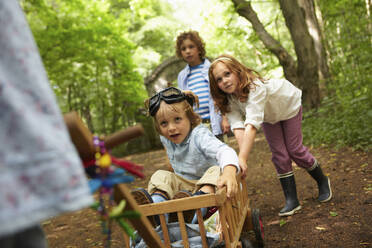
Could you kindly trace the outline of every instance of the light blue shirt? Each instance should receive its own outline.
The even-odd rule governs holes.
[[[239,172],[238,157],[235,151],[226,144],[217,139],[205,125],[201,124],[194,128],[181,144],[176,144],[167,139],[163,136],[159,137],[164,146],[173,169],[176,174],[190,180],[199,180],[207,170],[212,166],[219,165],[222,169],[227,165],[233,165],[237,168],[237,172]]]
[[[209,94],[209,107],[211,126],[214,135],[219,135],[223,133],[222,131],[221,124],[222,118],[219,112],[216,112],[215,109],[214,102],[212,98],[211,94]],[[186,66],[178,75],[178,87],[183,90],[192,90],[189,88],[188,81],[188,76],[190,73],[190,67],[191,66],[187,65]],[[208,71],[210,66],[210,62],[209,60],[205,58],[204,61],[202,71],[202,75],[205,80],[208,81],[209,93],[210,91],[210,87],[209,82]]]

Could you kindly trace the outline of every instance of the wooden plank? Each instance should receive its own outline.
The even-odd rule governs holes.
[[[197,209],[196,213],[197,215],[199,228],[200,234],[202,241],[202,247],[204,248],[208,248],[208,245],[206,236],[206,232],[204,223],[201,211],[200,209]]]
[[[236,231],[239,233],[241,233],[243,230],[248,214],[249,211],[250,213],[250,209],[249,206],[243,206],[243,210],[242,212],[241,219],[239,221]],[[252,226],[252,228],[251,231],[253,228]],[[248,229],[247,230],[248,232]]]
[[[71,140],[75,146],[79,154],[80,158],[84,161],[93,159],[92,154],[94,154],[93,137],[93,136],[89,130],[83,122],[79,117],[77,113],[78,112],[71,112],[64,115],[64,120],[68,129],[70,136]]]
[[[166,218],[165,220],[165,215],[159,215],[160,220],[160,224],[163,232],[164,243],[167,248],[170,248],[171,246],[171,244],[169,236],[169,232],[167,227]]]
[[[183,247],[188,248],[191,246],[189,244],[187,232],[183,215],[183,213],[184,212],[180,211],[178,213],[177,211],[178,220],[180,228],[180,230],[183,242]]]
[[[228,229],[230,240],[232,243],[233,241],[235,225],[233,217],[231,211],[231,202],[227,201],[226,200],[224,207],[225,205],[226,211],[226,217],[229,229],[228,227]]]
[[[230,199],[232,209],[231,207],[231,209],[233,218],[235,223],[237,223],[238,219],[239,219],[237,215],[237,211],[236,210],[238,209],[238,205],[236,199],[236,197]]]
[[[209,207],[218,206],[217,203],[215,194],[205,194],[207,195],[193,196],[191,201],[189,197],[178,199],[157,203],[141,205],[139,207],[142,213],[147,216],[151,215],[155,215],[175,212],[201,208],[204,207]]]
[[[163,246],[162,242],[161,242],[160,238],[153,228],[149,221],[145,215],[141,214],[140,219],[129,219],[133,227],[137,230],[139,234],[144,240],[147,245],[152,248],[162,248]],[[120,202],[121,198],[126,200],[126,205],[125,210],[129,210],[140,211],[139,207],[125,184],[120,184],[115,186],[114,197],[116,202]]]
[[[225,242],[225,247],[227,248],[231,248],[230,240],[230,236],[228,230],[228,225],[226,213],[226,208],[225,206],[221,206],[223,207],[219,208],[220,219],[222,228],[223,238]]]
[[[124,243],[124,244],[126,248],[130,248],[130,239],[128,235],[124,232],[123,231]]]
[[[216,205],[214,206],[222,206],[226,200],[227,199],[227,195],[226,188],[224,187],[222,188],[217,190],[217,192],[215,194]]]
[[[244,204],[249,204],[248,191],[247,184],[246,180],[242,180],[242,193],[244,201]]]

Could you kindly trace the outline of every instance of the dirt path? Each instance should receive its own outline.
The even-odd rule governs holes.
[[[298,195],[303,209],[293,217],[281,218],[277,215],[284,202],[284,198],[279,181],[276,177],[275,170],[271,162],[271,154],[261,133],[259,134],[249,162],[248,190],[251,201],[251,207],[260,209],[264,224],[265,234],[265,247],[310,247],[372,247],[372,183],[371,152],[367,153],[356,151],[346,148],[339,150],[335,150],[325,147],[310,148],[312,152],[322,164],[323,171],[330,176],[334,197],[330,202],[321,204],[316,201],[317,191],[315,181],[302,169],[295,167],[295,172]],[[80,211],[61,216],[50,220],[43,223],[50,247],[54,248],[65,248],[102,247],[102,237],[99,219],[95,211],[88,209]],[[165,154],[163,150],[130,156],[125,159],[144,165],[147,176],[145,180],[137,180],[129,187],[146,187],[150,175],[155,171],[165,167]],[[121,228],[113,226],[112,248],[122,247]],[[234,138],[230,138],[229,144],[236,149],[237,145]]]

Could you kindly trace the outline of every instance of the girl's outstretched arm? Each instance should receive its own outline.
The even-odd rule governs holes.
[[[217,184],[218,188],[223,188],[221,187],[226,186],[227,190],[227,197],[229,197],[229,198],[233,196],[237,193],[238,187],[236,176],[237,168],[234,166],[236,165],[228,165],[224,167],[222,175],[219,177],[218,182]]]
[[[234,129],[234,134],[238,142],[239,148],[239,165],[242,171],[242,177],[245,178],[247,174],[247,161],[251,150],[253,146],[254,141],[257,130],[253,125],[249,124],[247,124],[245,128],[246,129]]]
[[[229,123],[228,118],[227,119],[226,115],[222,115],[222,120],[221,124],[222,130],[224,135],[225,134],[229,132],[231,127]]]

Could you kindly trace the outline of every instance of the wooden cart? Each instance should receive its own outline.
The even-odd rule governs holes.
[[[200,208],[217,206],[222,227],[222,236],[223,240],[220,247],[232,248],[239,247],[252,247],[247,237],[246,233],[253,231],[255,238],[255,245],[262,248],[264,244],[264,235],[261,217],[257,209],[251,209],[248,195],[246,181],[237,177],[238,182],[241,186],[239,192],[234,198],[227,198],[226,192],[226,188],[219,189],[216,193],[190,197],[163,202],[144,205],[138,205],[132,196],[126,184],[117,185],[114,192],[115,201],[118,202],[124,198],[127,202],[125,210],[132,210],[139,211],[142,216],[138,219],[127,219],[136,230],[150,248],[156,248],[171,247],[171,244],[164,214],[177,213],[177,216],[184,247],[190,247],[186,230],[186,226],[183,214],[183,211],[194,209],[197,214],[201,239],[203,247],[208,247],[206,236],[206,231]],[[93,136],[75,112],[71,112],[64,116],[67,125],[73,142],[77,149],[83,161],[94,158]],[[108,136],[105,140],[105,147],[110,148],[143,134],[143,128],[140,126],[135,126]],[[146,216],[159,215],[160,223],[163,232],[164,240],[162,241]],[[129,247],[129,237],[124,233],[125,242],[126,247]]]
[[[159,236],[156,234],[144,232],[144,228],[154,230],[149,221],[145,218],[136,221],[131,220],[132,224],[138,231],[140,235],[146,242],[149,247],[171,247],[171,244],[164,214],[176,212],[181,233],[184,247],[190,247],[187,234],[183,211],[194,209],[197,213],[201,238],[203,247],[207,247],[206,231],[202,217],[200,208],[217,206],[222,227],[222,235],[224,247],[228,248],[243,247],[250,247],[247,233],[253,231],[255,235],[255,242],[256,247],[263,247],[264,235],[262,222],[258,209],[250,209],[246,181],[238,178],[238,182],[241,184],[241,189],[235,197],[231,199],[227,198],[225,188],[218,190],[215,194],[211,194],[189,197],[157,203],[142,205],[137,205],[126,185],[122,184],[118,186],[115,196],[116,201],[124,199],[130,202],[128,209],[136,210],[140,212],[145,216],[159,215],[161,228],[165,239],[159,245]],[[129,238],[125,237],[126,243],[126,247],[129,247]],[[139,222],[143,222],[140,227]],[[157,240],[156,244],[154,240]]]

